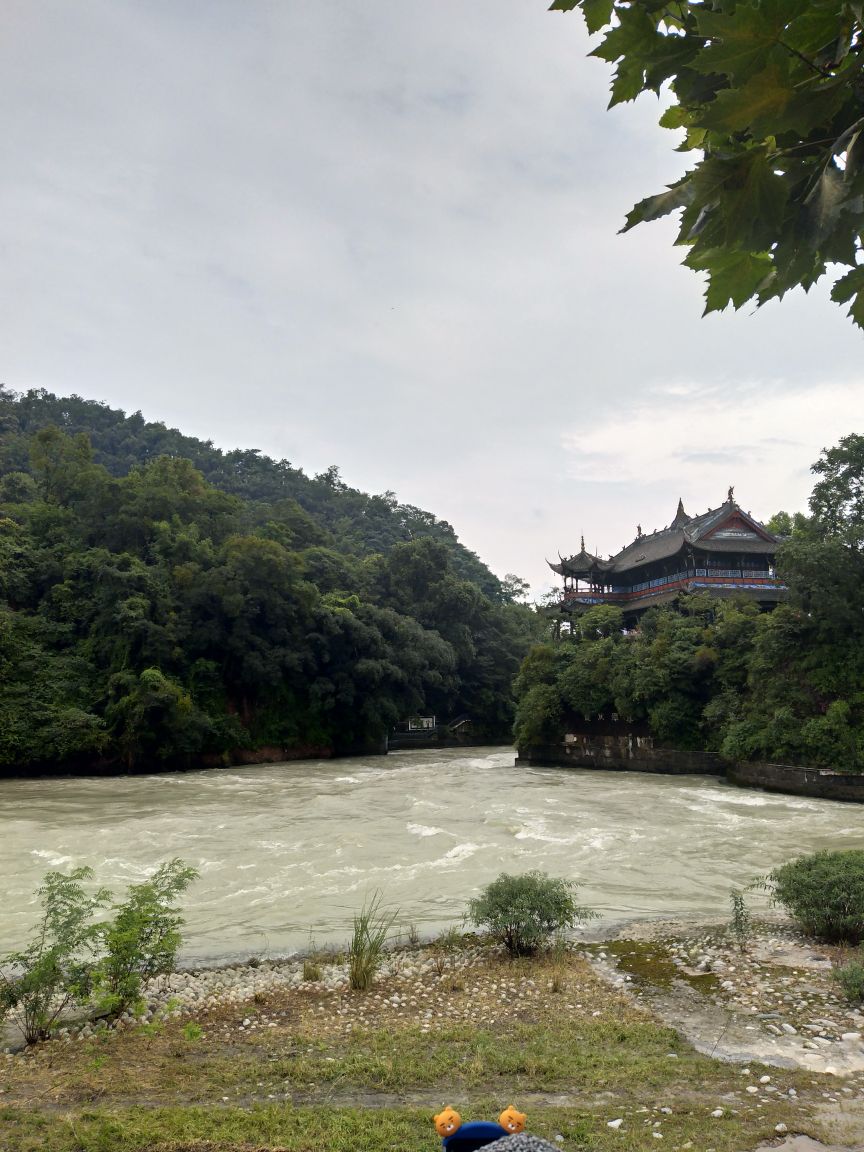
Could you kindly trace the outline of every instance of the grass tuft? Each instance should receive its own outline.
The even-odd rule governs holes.
[[[353,918],[353,931],[348,953],[348,970],[350,987],[355,990],[366,991],[373,985],[376,974],[380,968],[393,927],[398,917],[398,911],[389,913],[381,909],[381,892],[377,890]]]

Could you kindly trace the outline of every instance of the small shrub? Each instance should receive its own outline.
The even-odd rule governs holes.
[[[729,895],[731,906],[731,916],[729,928],[739,950],[744,951],[752,933],[752,918],[746,903],[744,891],[734,887],[730,891]]]
[[[833,970],[832,974],[835,980],[839,985],[849,1002],[855,1005],[864,1004],[864,963],[858,959],[854,959]]]
[[[380,967],[393,926],[398,917],[398,912],[386,913],[381,910],[381,893],[377,890],[372,897],[353,918],[353,931],[348,953],[348,967],[350,987],[355,990],[367,990],[373,985],[375,975]]]
[[[22,950],[6,954],[0,961],[0,1011],[8,1014],[20,1029],[27,1045],[47,1038],[56,1019],[67,1005],[84,1002],[90,994],[100,929],[91,922],[94,913],[108,902],[111,893],[102,888],[89,897],[81,884],[94,876],[91,869],[80,866],[67,875],[49,871],[38,891],[42,906],[42,915],[30,943]]]
[[[203,1035],[203,1029],[201,1025],[195,1022],[188,1022],[183,1027],[182,1032],[185,1040],[189,1042],[195,1042],[201,1039]]]
[[[769,875],[773,901],[783,906],[804,932],[830,942],[860,943],[864,938],[864,850],[850,850],[838,852],[823,851],[791,861],[773,870]]]
[[[488,930],[493,937],[504,944],[511,956],[534,955],[553,935],[595,916],[593,912],[576,904],[574,894],[577,886],[574,882],[549,876],[541,872],[534,871],[519,875],[502,874],[469,903],[469,917],[473,923]]]
[[[97,977],[99,1007],[112,1015],[119,1015],[139,1000],[143,980],[173,971],[181,940],[180,929],[184,921],[174,908],[180,896],[197,876],[196,870],[177,858],[160,866],[149,881],[130,887],[126,901],[115,906],[115,918],[102,929],[106,955],[100,963]]]

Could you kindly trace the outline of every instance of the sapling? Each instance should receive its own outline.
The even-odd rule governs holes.
[[[744,951],[751,935],[752,929],[752,918],[745,900],[745,892],[733,886],[730,890],[729,896],[732,910],[730,924],[731,930],[739,950]]]
[[[106,954],[99,964],[96,976],[98,1004],[101,1010],[113,1016],[118,1016],[138,1002],[143,981],[173,971],[181,940],[180,928],[184,921],[175,907],[177,901],[198,874],[194,868],[175,858],[160,866],[149,880],[130,887],[125,901],[114,906],[115,917],[101,929]]]
[[[97,950],[101,936],[100,926],[92,922],[94,914],[108,903],[111,894],[102,887],[89,896],[82,885],[93,878],[93,871],[87,867],[78,867],[66,875],[59,872],[48,872],[38,892],[42,907],[42,914],[30,943],[21,950],[8,953],[0,959],[0,1006],[20,1029],[27,1045],[47,1038],[60,1013],[68,1006],[86,1001],[91,991]]]

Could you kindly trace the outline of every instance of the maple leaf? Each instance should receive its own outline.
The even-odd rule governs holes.
[[[661,125],[686,131],[678,150],[702,152],[701,161],[662,193],[642,199],[628,214],[622,232],[681,208],[678,242],[689,246],[687,265],[708,275],[706,311],[779,297],[796,284],[808,289],[832,262],[848,266],[857,278],[864,214],[864,0],[678,0],[671,7],[666,0],[555,0],[556,11],[581,10],[591,32],[606,32],[592,54],[615,66],[610,106],[668,86],[674,101],[662,114]],[[856,277],[854,292],[837,303],[850,303],[850,317],[860,325],[863,303]]]

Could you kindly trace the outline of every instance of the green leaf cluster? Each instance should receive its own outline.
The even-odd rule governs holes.
[[[849,305],[848,316],[864,328],[864,270],[860,259],[864,215],[864,10],[857,0],[623,0],[559,0],[552,10],[581,9],[590,33],[604,32],[592,54],[614,65],[610,107],[646,92],[668,91],[674,97],[659,123],[684,133],[678,151],[697,153],[699,159],[673,186],[638,203],[628,215],[624,230],[675,211],[681,212],[677,243],[689,249],[683,263],[706,277],[706,313],[752,301],[759,306],[799,285],[807,290],[831,268],[834,301]]]

